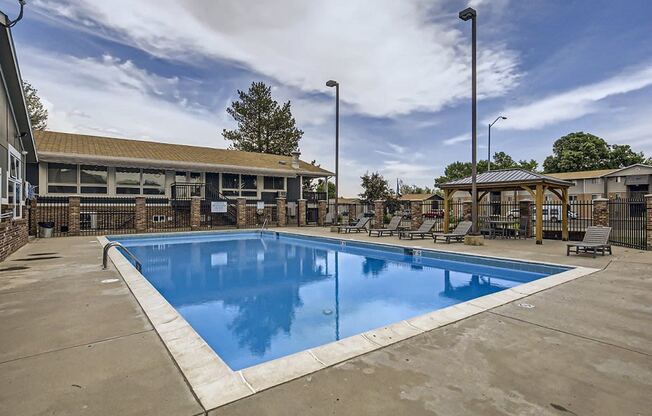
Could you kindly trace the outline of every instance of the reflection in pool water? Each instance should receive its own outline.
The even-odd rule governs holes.
[[[121,240],[143,263],[143,274],[176,309],[232,369],[236,370],[307,349],[507,288],[542,277],[544,274],[460,262],[413,257],[378,249],[346,246],[308,239],[283,238],[255,233],[238,233],[204,238],[180,237],[161,239],[146,238],[140,239],[126,238]]]

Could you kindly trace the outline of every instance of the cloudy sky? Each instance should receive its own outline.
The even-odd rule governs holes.
[[[517,159],[534,158],[540,162],[550,153],[553,140],[570,131],[590,131],[612,143],[627,144],[652,156],[652,25],[648,24],[652,3],[646,0],[619,2],[603,0],[460,0],[335,0],[325,1],[279,0],[262,2],[253,0],[29,0],[25,18],[13,30],[23,77],[38,89],[50,112],[49,128],[54,130],[227,148],[220,131],[235,126],[224,111],[240,89],[247,89],[252,81],[262,80],[273,86],[277,101],[291,100],[294,114],[305,135],[300,144],[303,160],[316,159],[324,167],[334,169],[334,92],[323,85],[331,77],[341,83],[341,194],[352,195],[359,192],[359,175],[376,169],[391,180],[430,186],[449,162],[470,159],[470,25],[457,19],[457,12],[470,4],[478,9],[479,75],[479,155],[486,157],[486,124],[500,114],[509,117],[492,128],[492,151],[505,151]],[[0,0],[0,10],[14,17],[18,10],[17,1]]]

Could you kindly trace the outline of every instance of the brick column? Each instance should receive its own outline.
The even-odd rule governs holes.
[[[384,225],[384,200],[375,200],[374,203],[374,227],[377,228],[382,228]]]
[[[78,236],[80,233],[80,196],[70,196],[68,199],[68,230],[69,228],[68,235],[71,236]]]
[[[142,196],[137,196],[135,199],[135,227],[137,233],[141,233],[146,232],[147,228],[146,207],[146,198]]]
[[[247,224],[246,211],[246,199],[244,198],[237,198],[237,228],[246,228]]]
[[[532,235],[532,221],[530,208],[533,201],[527,199],[519,201],[519,222],[524,218],[528,217],[527,230],[527,236],[529,239]]]
[[[318,225],[320,226],[324,226],[325,222],[325,218],[327,213],[328,204],[326,200],[319,200],[318,203]]]
[[[463,211],[462,220],[465,221],[471,221],[472,214],[471,216],[472,205],[471,201],[464,201],[463,204]]]
[[[29,229],[28,232],[31,235],[38,235],[38,224],[39,220],[38,213],[38,197],[34,197],[30,202],[30,206],[29,217],[31,220],[30,224],[28,224]]]
[[[277,211],[277,219],[278,219],[277,223],[278,227],[285,227],[287,224],[286,200],[286,198],[282,197],[278,197],[277,199],[276,197]]]
[[[307,222],[306,213],[307,209],[306,202],[308,202],[304,199],[300,199],[297,201],[298,209],[298,226],[301,227],[301,226],[305,226]]]
[[[201,223],[201,198],[198,196],[193,196],[191,200],[190,218],[191,224],[191,230],[195,231],[200,229]]]
[[[419,228],[423,222],[423,218],[422,201],[413,201],[410,203],[411,209],[411,226],[414,231]]]
[[[652,250],[652,194],[647,194],[649,195],[645,195],[646,207],[647,214],[646,218],[647,224],[646,223],[647,241],[647,250]]]
[[[609,218],[608,199],[604,198],[598,198],[593,200],[593,210],[592,214],[593,220],[593,225],[604,226],[609,226]]]

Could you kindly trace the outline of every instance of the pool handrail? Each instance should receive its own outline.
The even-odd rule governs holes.
[[[113,247],[122,248],[127,255],[134,261],[136,269],[140,272],[142,271],[142,264],[133,253],[132,253],[125,247],[121,243],[113,241],[106,244],[103,249],[103,259],[102,261],[103,269],[107,269],[107,265],[108,253],[109,249]]]

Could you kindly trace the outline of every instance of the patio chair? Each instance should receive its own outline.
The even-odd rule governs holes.
[[[462,221],[455,228],[452,233],[434,233],[433,237],[435,244],[439,238],[444,239],[446,243],[450,243],[451,241],[460,242],[464,240],[464,236],[470,231],[472,225],[471,221]]]
[[[338,233],[342,232],[345,233],[349,233],[353,231],[357,232],[366,231],[366,227],[368,224],[370,220],[370,218],[366,217],[362,217],[356,224],[352,226],[339,226],[338,229]]]
[[[610,234],[612,228],[603,226],[588,226],[587,228],[582,242],[574,243],[567,243],[567,256],[569,256],[572,248],[575,248],[575,254],[592,252],[594,258],[596,257],[596,253],[600,252],[604,257],[606,250],[611,256],[612,252],[611,246],[608,242]]]
[[[360,219],[364,217],[366,215],[362,212],[358,214],[355,219],[351,218],[350,220],[350,224],[352,225],[357,223]]]
[[[369,237],[374,233],[379,237],[387,235],[391,236],[395,233],[399,233],[399,227],[402,219],[402,215],[396,215],[391,218],[390,222],[386,228],[374,229],[369,229]]]
[[[427,236],[433,237],[433,232],[432,230],[436,223],[436,219],[426,219],[417,230],[411,230],[403,231],[399,233],[399,239],[408,238],[412,239],[418,237],[423,239]]]

